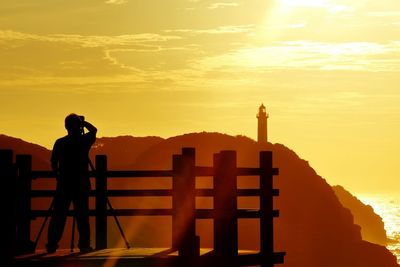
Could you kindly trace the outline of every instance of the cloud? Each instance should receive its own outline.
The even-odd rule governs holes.
[[[329,5],[329,1],[327,0],[304,0],[300,1],[290,0],[279,0],[278,2],[282,5],[292,7],[314,7],[312,8],[319,7],[325,7]]]
[[[296,29],[299,28],[303,28],[308,24],[306,23],[298,23],[296,24],[291,24],[286,27]]]
[[[376,12],[369,12],[368,11],[367,16],[374,17],[399,17],[400,15],[400,11],[380,11]]]
[[[219,2],[217,3],[213,3],[207,7],[209,8],[207,9],[214,9],[230,7],[238,7],[239,5],[238,3],[230,2]]]
[[[22,86],[29,86],[33,87],[42,85],[68,88],[72,86],[93,87],[97,84],[104,84],[109,87],[113,85],[123,87],[128,83],[137,85],[154,83],[157,77],[160,79],[165,76],[154,70],[149,71],[138,68],[140,61],[146,61],[146,57],[126,62],[131,64],[126,64],[114,55],[117,51],[136,52],[143,55],[154,55],[147,64],[157,66],[157,53],[168,50],[180,49],[177,45],[166,44],[170,41],[180,40],[181,37],[148,33],[128,35],[105,36],[99,35],[51,34],[45,35],[34,34],[11,31],[0,31],[0,58],[0,83],[3,87]],[[176,62],[171,55],[170,62]]]
[[[289,41],[287,42],[279,42],[269,45],[258,47],[250,47],[240,48],[234,51],[220,55],[205,58],[200,60],[197,67],[207,69],[231,68],[236,69],[281,69],[336,70],[391,71],[400,70],[400,59],[394,55],[400,50],[400,42],[379,43],[361,42],[339,43],[325,43],[309,41]]]
[[[247,33],[254,32],[255,28],[255,25],[227,25],[225,26],[219,26],[214,28],[204,29],[183,29],[165,30],[165,32],[170,33],[178,33],[199,34],[228,34]]]
[[[128,2],[127,0],[106,0],[105,3],[108,4],[112,4],[119,5],[124,4]]]
[[[329,12],[335,14],[342,12],[346,12],[351,11],[351,8],[347,6],[341,5],[336,5],[329,7]]]
[[[120,46],[132,45],[139,44],[154,43],[165,42],[171,40],[182,39],[178,36],[163,35],[151,33],[146,33],[127,35],[106,36],[98,35],[87,35],[65,34],[57,34],[41,35],[25,33],[7,30],[7,31],[0,30],[0,41],[31,41],[33,40],[47,42],[59,42],[79,45],[83,47],[87,47]]]
[[[346,5],[342,5],[331,3],[333,1],[327,0],[303,0],[299,1],[291,0],[279,0],[279,4],[284,7],[287,8],[301,8],[318,9],[322,8],[327,10],[331,13],[335,14],[338,13],[352,10],[353,9]]]

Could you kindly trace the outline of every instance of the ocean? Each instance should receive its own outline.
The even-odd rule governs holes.
[[[364,203],[372,206],[375,212],[376,213],[381,216],[384,222],[387,235],[390,240],[387,247],[397,258],[398,263],[400,264],[400,194],[393,194],[389,195],[357,195],[357,197]]]

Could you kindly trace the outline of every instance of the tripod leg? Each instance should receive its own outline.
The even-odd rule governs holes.
[[[76,220],[74,215],[72,218],[73,221],[72,224],[71,242],[70,247],[70,251],[72,254],[74,249],[75,235],[75,224]]]
[[[122,228],[120,224],[117,216],[115,215],[113,215],[114,219],[119,230],[121,235],[124,240],[125,244],[128,250],[129,248],[130,250],[130,245],[126,238],[126,237]],[[107,197],[107,203],[111,211],[114,211],[113,207],[112,207],[111,203]]]
[[[130,246],[128,241],[127,240],[122,228],[120,224],[117,216],[115,215],[113,215],[114,219],[122,237],[124,240],[125,244],[128,250],[129,248],[130,250]],[[95,167],[89,157],[88,159],[88,161],[90,168],[93,170],[91,171],[95,171]],[[109,199],[108,200],[108,196],[107,199],[107,203],[111,211],[115,211],[114,210]]]
[[[39,231],[34,243],[34,247],[36,248],[37,246],[43,231],[50,215],[50,214],[54,207],[54,197],[53,199],[44,220]]]

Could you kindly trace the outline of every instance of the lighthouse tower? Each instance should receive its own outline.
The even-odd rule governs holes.
[[[267,130],[267,120],[269,116],[266,112],[266,109],[264,105],[263,104],[259,107],[259,111],[257,115],[258,123],[258,143],[267,143],[268,139]]]

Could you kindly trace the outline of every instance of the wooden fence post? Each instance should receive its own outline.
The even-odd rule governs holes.
[[[234,257],[238,255],[238,231],[237,208],[237,182],[236,151],[222,151],[218,154],[214,154],[214,223],[214,248],[215,254],[225,257]]]
[[[172,217],[172,248],[175,250],[179,250],[181,240],[183,225],[181,225],[182,221],[180,211],[180,206],[182,202],[182,196],[180,188],[180,183],[182,175],[182,155],[173,155],[172,162],[173,167],[172,188],[172,208],[173,212]]]
[[[3,226],[0,230],[0,234],[4,239],[4,245],[0,251],[0,266],[12,266],[13,259],[15,254],[16,223],[15,212],[16,188],[16,174],[15,167],[13,164],[13,150],[0,150],[0,180],[3,188],[0,199],[1,203],[3,203],[4,211],[5,213],[3,219],[5,224]]]
[[[32,155],[16,155],[16,163],[18,172],[17,187],[18,196],[17,203],[17,212],[16,216],[17,220],[17,254],[21,255],[24,254],[34,253],[35,249],[34,242],[31,241],[31,201],[32,179]]]
[[[195,148],[182,148],[182,155],[173,155],[173,168],[174,172],[173,181],[173,224],[172,228],[173,236],[172,247],[178,250],[179,256],[188,257],[192,257],[199,256],[200,252],[199,238],[196,236],[195,227]]]
[[[95,203],[96,211],[95,219],[96,227],[96,250],[107,248],[107,155],[97,155],[95,165],[96,163],[96,178],[95,176],[96,184],[96,199]]]
[[[260,253],[263,259],[261,266],[264,267],[274,267],[274,245],[273,206],[273,176],[272,155],[272,151],[261,151],[259,160],[260,170],[260,213]]]

